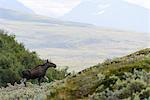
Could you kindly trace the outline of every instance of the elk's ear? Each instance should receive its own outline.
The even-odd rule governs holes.
[[[47,58],[46,62],[48,63],[49,62]]]

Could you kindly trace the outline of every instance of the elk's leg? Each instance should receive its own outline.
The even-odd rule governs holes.
[[[24,77],[23,82],[25,86],[26,87],[27,87],[26,83],[27,79],[25,78]]]
[[[38,78],[39,87],[41,84],[41,78]]]
[[[45,78],[48,82],[49,80],[47,76],[46,76],[44,76],[44,80]]]
[[[25,87],[27,87],[26,82],[24,82]]]
[[[20,81],[22,84],[24,82],[26,78],[22,78]]]
[[[24,79],[23,80],[23,77],[20,81],[22,84]]]

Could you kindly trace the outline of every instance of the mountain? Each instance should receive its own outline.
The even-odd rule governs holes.
[[[65,21],[61,21],[61,20],[49,17],[42,16],[34,14],[27,13],[14,10],[2,8],[0,8],[0,19],[2,19],[12,21],[18,21],[22,22],[20,21],[29,22],[33,22],[42,23],[46,23],[60,25],[67,25],[82,26],[91,26],[91,24],[80,23],[78,22]]]
[[[27,13],[21,12],[14,10],[2,8],[0,8],[0,17],[1,19],[18,21],[23,21],[38,22],[43,22],[44,24],[44,22],[48,23],[48,19],[50,19],[50,18],[37,15],[33,14],[29,14]],[[57,20],[56,19],[52,19],[51,17],[51,21],[53,20]]]
[[[150,15],[150,10],[133,4],[130,4],[122,0],[85,0],[79,5],[73,9],[68,13],[63,16],[62,17],[63,20],[67,20],[81,22],[89,23],[97,25],[102,27],[119,29],[122,30],[134,31],[139,32],[150,32],[148,23],[148,18]]]
[[[16,0],[10,0],[12,1],[8,0],[0,0],[0,8],[11,9],[12,10],[16,10],[21,12],[30,13],[34,13],[32,10],[26,7],[21,3]]]

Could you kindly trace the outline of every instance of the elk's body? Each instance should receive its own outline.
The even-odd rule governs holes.
[[[39,65],[36,67],[35,68],[23,71],[22,74],[23,81],[26,87],[26,81],[32,79],[38,79],[39,86],[40,84],[40,80],[45,77],[45,76],[47,69],[51,67],[56,68],[56,65],[55,64],[50,62],[47,60],[45,64],[41,65]]]

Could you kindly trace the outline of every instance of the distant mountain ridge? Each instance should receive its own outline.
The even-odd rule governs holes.
[[[7,0],[0,0],[0,19],[8,21],[18,21],[23,22],[21,21],[28,22],[44,23],[46,23],[54,25],[65,25],[69,26],[67,25],[74,26],[91,26],[91,24],[82,23],[78,22],[64,21],[60,20],[55,18],[49,17],[44,16],[35,14],[31,9],[23,5],[23,4],[16,0],[11,0],[11,2]]]
[[[26,7],[21,3],[16,0],[11,0],[11,3],[10,0],[0,0],[0,8],[11,9],[11,10],[15,10],[26,13],[34,13],[32,10]]]
[[[62,17],[63,20],[67,20],[81,22],[94,24],[103,27],[110,28],[121,29],[130,31],[145,32],[150,32],[148,22],[150,14],[150,10],[133,4],[130,4],[122,0],[104,0],[106,1],[98,0],[89,0],[83,2],[79,5],[73,9],[68,13],[63,16]]]
[[[47,23],[57,25],[69,25],[73,26],[71,25],[76,26],[91,26],[91,24],[82,23],[78,22],[64,21],[54,18],[42,16],[34,14],[21,12],[21,11],[12,10],[10,9],[0,8],[0,18],[2,19],[16,21],[21,21],[32,22],[43,23]]]

